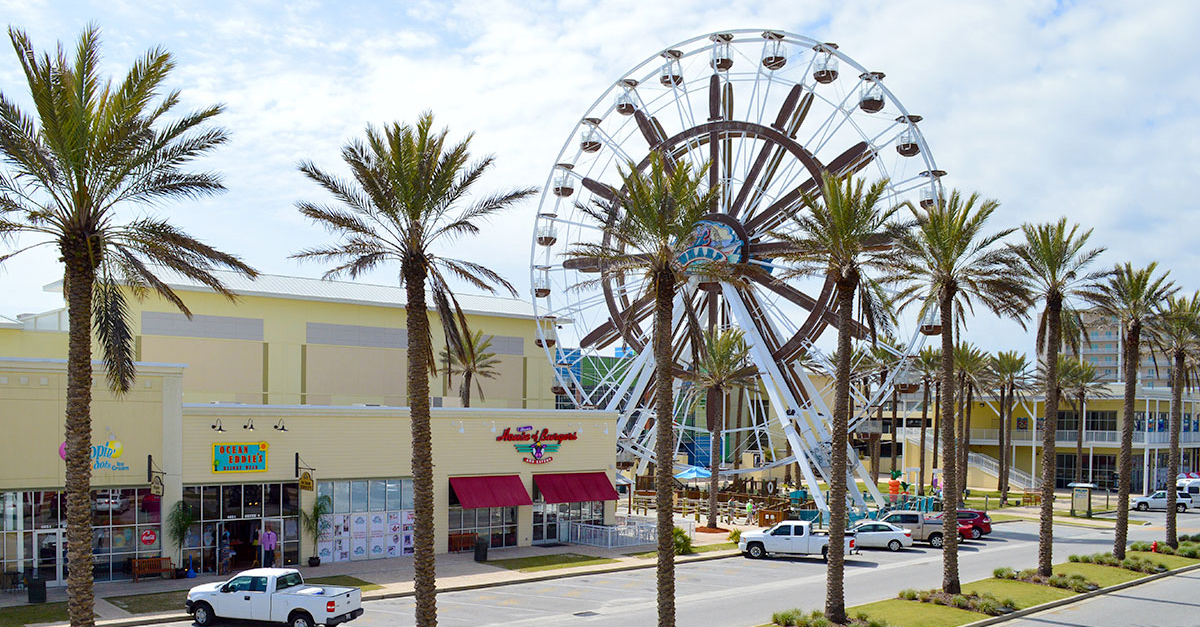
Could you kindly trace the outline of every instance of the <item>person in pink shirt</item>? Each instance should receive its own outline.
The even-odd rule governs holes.
[[[268,528],[260,539],[264,555],[264,567],[272,567],[275,562],[275,552],[278,544],[277,535],[272,529]]]

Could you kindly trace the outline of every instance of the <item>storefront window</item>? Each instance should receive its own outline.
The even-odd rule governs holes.
[[[386,499],[385,495],[387,482],[383,480],[371,480],[369,486],[369,497],[370,501],[369,506],[371,512],[386,510]]]
[[[449,508],[449,551],[454,552],[470,551],[474,549],[475,538],[488,538],[490,548],[498,548],[517,546],[516,521],[516,507],[494,508],[463,508],[455,504]]]
[[[368,511],[368,493],[366,481],[353,481],[350,483],[351,493],[351,511],[355,513]]]
[[[137,523],[137,512],[140,505],[137,496],[137,489],[111,490],[112,498],[116,500],[117,507],[112,510],[112,524],[117,525],[125,525]]]
[[[213,520],[221,518],[220,507],[220,486],[205,486],[203,489],[203,499],[201,517],[206,520]],[[195,490],[201,490],[198,486]]]
[[[350,512],[350,487],[349,482],[342,481],[333,483],[334,489],[334,511],[340,513],[344,512],[346,513]]]
[[[156,495],[152,494],[150,490],[142,488],[137,490],[137,520],[138,524],[157,523],[161,522],[161,497]],[[198,512],[198,509],[193,509],[192,512]]]
[[[282,490],[280,484],[269,484],[264,487],[264,501],[263,516],[280,516],[282,500]]]
[[[31,492],[33,498],[34,520],[34,526],[39,529],[52,529],[60,526],[60,504],[59,493],[54,491]]]
[[[386,509],[393,510],[398,510],[403,509],[402,504],[402,481],[394,479],[386,481]]]
[[[282,487],[282,515],[286,517],[291,516],[298,516],[300,508],[299,485],[296,483],[285,483]]]
[[[222,486],[222,518],[229,519],[234,519],[243,517],[241,508],[242,504],[242,486],[240,485],[228,485]]]
[[[243,508],[242,517],[248,518],[261,517],[263,512],[262,501],[262,486],[255,484],[247,484],[242,486],[243,496]]]

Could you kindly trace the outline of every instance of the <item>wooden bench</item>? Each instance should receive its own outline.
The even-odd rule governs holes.
[[[464,552],[474,550],[477,533],[453,533],[449,535],[449,545],[448,549],[450,553],[459,552]]]
[[[162,573],[170,573],[172,580],[175,576],[175,569],[169,557],[155,557],[151,558],[136,558],[132,559],[132,572],[133,580],[136,584],[140,577],[150,575],[157,575],[161,576]]]

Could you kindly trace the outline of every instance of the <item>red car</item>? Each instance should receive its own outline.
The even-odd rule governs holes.
[[[963,540],[967,540],[976,539],[977,529],[971,524],[969,522],[959,521],[958,526],[958,533],[962,541]]]
[[[990,517],[984,512],[977,510],[958,510],[957,515],[960,528],[960,535],[962,534],[964,525],[968,527],[967,533],[962,537],[972,539],[977,539],[992,532],[991,521]]]

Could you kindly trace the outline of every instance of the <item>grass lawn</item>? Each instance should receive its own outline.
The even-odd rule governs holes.
[[[555,569],[616,563],[619,560],[569,553],[496,560],[488,560],[487,564],[521,572],[535,572]]]
[[[989,515],[993,522],[1001,522],[1025,520],[1031,520],[1031,519],[1019,516],[1005,514],[989,513]]]
[[[733,549],[737,549],[737,543],[731,542],[727,542],[723,543],[718,543],[702,545],[693,545],[693,553],[699,553]]]
[[[892,599],[848,608],[847,613],[851,616],[864,611],[868,616],[886,621],[892,627],[954,627],[984,619],[986,615],[975,612],[926,603],[896,599]]]
[[[357,587],[364,592],[383,589],[383,586],[365,581],[351,576],[342,575],[330,576],[304,579],[307,584],[336,586]]]
[[[1167,567],[1172,570],[1183,567],[1192,565],[1200,562],[1200,560],[1181,557],[1177,555],[1166,555],[1158,553],[1135,551],[1128,551],[1126,556],[1133,557],[1140,557]]]
[[[68,620],[67,608],[65,602],[26,605],[0,608],[0,627],[19,627],[33,623],[54,622],[64,622]]]
[[[1010,580],[1002,580],[993,578],[970,583],[963,585],[964,592],[979,594],[989,593],[1001,600],[1011,598],[1015,603],[1018,610],[1076,595],[1072,591],[1036,584]]]
[[[171,591],[168,592],[110,597],[106,597],[105,600],[122,609],[133,614],[148,614],[174,612],[179,613],[184,612],[184,604],[188,591]]]
[[[1093,564],[1068,562],[1054,566],[1053,570],[1054,574],[1069,574],[1079,573],[1103,587],[1114,585],[1141,578],[1147,575],[1120,568]]]

